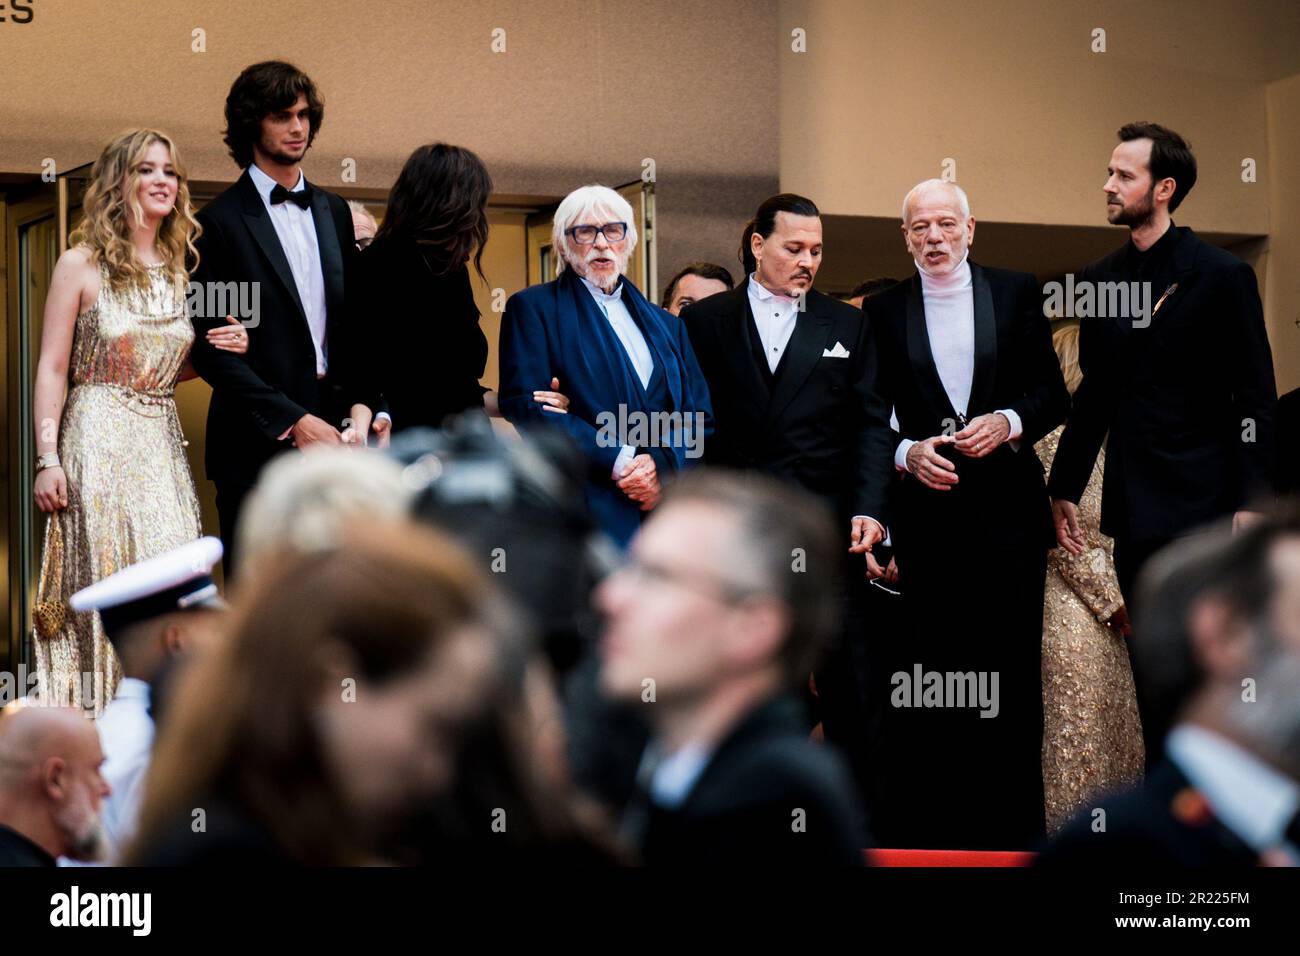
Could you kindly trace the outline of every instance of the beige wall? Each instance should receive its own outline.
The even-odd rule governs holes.
[[[828,241],[825,288],[849,288],[858,277],[908,274],[912,268],[896,235],[901,199],[916,181],[941,175],[949,157],[980,221],[980,260],[1048,275],[1081,266],[1124,241],[1123,230],[1105,228],[1102,187],[1117,128],[1131,120],[1150,118],[1186,135],[1198,157],[1198,183],[1174,218],[1253,263],[1261,280],[1280,391],[1300,385],[1300,188],[1292,174],[1300,140],[1300,6],[1289,0],[1240,3],[1194,0],[1057,4],[1031,0],[979,0],[935,8],[931,16],[912,3],[781,0],[779,11],[781,91],[780,187],[812,195],[828,218],[828,230],[851,247],[849,256]],[[1105,29],[1106,53],[1091,52],[1092,30]],[[805,30],[807,52],[793,53],[791,30]],[[1242,160],[1255,159],[1257,182],[1242,182]]]
[[[289,58],[315,78],[327,101],[327,117],[305,168],[310,179],[339,186],[343,158],[357,160],[357,185],[387,188],[414,146],[439,139],[471,147],[487,161],[499,192],[560,195],[585,182],[625,183],[641,176],[643,158],[656,161],[661,274],[668,275],[685,259],[706,257],[733,265],[740,225],[777,182],[777,72],[774,65],[776,4],[773,0],[662,0],[652,3],[623,0],[465,3],[452,0],[275,0],[224,0],[200,3],[173,0],[63,0],[38,5],[30,25],[0,24],[0,60],[11,83],[0,107],[0,171],[37,172],[47,156],[64,168],[91,161],[106,138],[129,125],[158,125],[175,136],[196,179],[231,179],[237,172],[220,143],[224,97],[240,68],[264,58]],[[206,53],[191,52],[191,30],[206,30]],[[505,29],[506,52],[492,53],[492,30]]]
[[[904,192],[919,180],[940,175],[944,158],[956,160],[956,178],[971,196],[977,217],[1003,222],[1096,225],[1103,221],[1101,188],[1116,129],[1125,122],[1148,117],[1187,135],[1198,155],[1201,179],[1179,218],[1199,230],[1262,235],[1269,230],[1267,190],[1240,182],[1241,158],[1257,158],[1261,183],[1270,175],[1265,90],[1267,81],[1300,72],[1300,5],[1288,0],[1237,3],[1193,0],[1056,4],[1032,0],[978,0],[936,8],[927,16],[913,3],[785,0],[781,3],[781,187],[813,195],[827,213],[897,217]],[[1107,53],[1090,53],[1091,30],[1106,29]],[[790,52],[790,30],[806,30],[807,53]]]
[[[1300,386],[1300,183],[1294,173],[1300,153],[1300,79],[1299,75],[1269,85],[1266,96],[1270,131],[1270,165],[1278,174],[1260,182],[1267,188],[1271,223],[1269,246],[1270,269],[1265,298],[1265,307],[1274,354],[1279,394]]]

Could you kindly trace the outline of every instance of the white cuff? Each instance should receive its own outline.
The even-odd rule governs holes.
[[[905,438],[900,441],[895,453],[894,460],[895,467],[898,471],[907,472],[909,471],[906,461],[908,451],[915,441],[910,439]]]
[[[1006,417],[1010,425],[1010,431],[1008,437],[1009,441],[1018,440],[1023,433],[1022,422],[1019,415],[1012,409],[998,409],[994,413],[1001,414]]]
[[[385,411],[379,411],[374,417],[375,423],[381,419],[387,420],[391,426],[392,419],[389,413]]]
[[[612,473],[612,479],[616,481],[622,478],[623,471],[635,456],[636,451],[635,446],[623,445],[614,463]]]

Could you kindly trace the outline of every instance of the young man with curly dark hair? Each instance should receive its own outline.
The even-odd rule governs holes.
[[[361,387],[350,371],[345,289],[355,268],[356,248],[351,215],[345,199],[307,181],[300,166],[321,128],[325,104],[311,78],[290,63],[269,61],[248,66],[235,81],[226,100],[224,140],[234,161],[244,170],[237,181],[197,214],[204,231],[197,243],[200,259],[194,279],[205,292],[197,301],[206,304],[217,298],[209,290],[239,297],[250,339],[248,353],[236,357],[204,345],[204,331],[227,319],[199,307],[192,316],[199,340],[193,354],[194,367],[213,389],[207,424],[206,472],[217,488],[217,505],[228,574],[236,553],[235,536],[240,507],[265,462],[289,448],[363,441],[378,397],[360,394]]]

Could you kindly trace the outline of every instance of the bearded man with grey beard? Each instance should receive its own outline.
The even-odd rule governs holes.
[[[625,274],[638,237],[631,204],[610,187],[589,184],[574,191],[559,204],[553,220],[552,250],[558,273],[556,280],[521,290],[507,301],[501,327],[499,403],[502,415],[518,427],[554,427],[567,432],[586,458],[585,496],[594,520],[620,547],[624,547],[659,499],[663,483],[701,457],[702,445],[712,431],[712,414],[708,389],[681,319],[647,301]],[[533,393],[549,389],[557,377],[570,401],[567,415],[544,414]]]
[[[100,816],[102,801],[111,791],[100,770],[104,760],[95,724],[75,709],[27,705],[22,699],[0,709],[0,866],[54,866],[59,856],[82,861],[101,860],[108,848]]]

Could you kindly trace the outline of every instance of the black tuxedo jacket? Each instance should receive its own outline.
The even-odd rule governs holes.
[[[974,372],[967,419],[1006,408],[1019,414],[1023,431],[1016,450],[1007,442],[982,459],[972,459],[952,449],[941,452],[955,462],[960,482],[949,491],[933,491],[908,475],[894,485],[880,477],[869,487],[864,514],[884,514],[900,536],[900,548],[909,533],[967,539],[988,534],[995,541],[1024,541],[1050,548],[1055,541],[1043,470],[1033,445],[1065,419],[1070,401],[1051,340],[1050,322],[1043,315],[1039,284],[1031,274],[971,265],[974,305]],[[948,399],[935,364],[925,320],[920,277],[916,276],[866,300],[863,307],[875,353],[873,391],[867,430],[891,474],[898,437],[919,440],[953,432],[957,414]],[[898,416],[899,432],[894,436],[888,421],[891,407]]]
[[[868,403],[875,399],[867,387],[872,356],[865,336],[862,312],[814,290],[806,295],[805,312],[799,315],[773,382],[751,344],[757,334],[750,309],[747,280],[734,290],[713,295],[685,309],[681,315],[713,399],[714,433],[704,444],[706,464],[760,470],[791,481],[826,500],[839,519],[859,514],[885,519],[870,509],[862,493],[870,484],[890,478],[889,467],[881,468],[889,438],[864,431]],[[849,353],[846,358],[825,355],[838,345]]]
[[[207,423],[206,470],[211,480],[252,484],[265,461],[290,445],[277,439],[306,413],[317,415],[339,428],[352,403],[361,402],[375,409],[375,399],[354,383],[346,293],[357,255],[351,215],[345,200],[314,185],[311,209],[318,242],[326,296],[328,377],[318,381],[313,341],[290,267],[272,222],[247,169],[238,180],[197,214],[204,231],[197,242],[200,259],[192,280],[206,290],[206,283],[259,283],[260,306],[256,324],[248,328],[249,350],[244,356],[216,349],[205,340],[206,330],[225,323],[225,316],[194,316],[196,337],[191,356],[193,367],[213,388]]]
[[[810,743],[798,701],[779,696],[756,708],[735,728],[714,753],[681,807],[671,810],[653,806],[649,810],[640,850],[646,865],[697,865],[732,866],[749,863],[770,868],[784,864],[861,866],[868,841],[864,816],[848,770],[833,747]],[[801,831],[796,811],[804,811]]]
[[[1166,758],[1149,771],[1143,786],[1094,799],[1090,806],[1106,810],[1105,832],[1094,832],[1092,808],[1082,811],[1054,838],[1037,860],[1040,866],[1075,868],[1103,867],[1117,873],[1124,866],[1155,867],[1253,867],[1259,864],[1259,855],[1213,815],[1181,770]]]
[[[1152,287],[1152,307],[1170,283],[1178,284],[1145,328],[1135,328],[1132,318],[1082,318],[1080,325],[1080,363],[1084,378],[1075,395],[1071,416],[1058,448],[1049,485],[1052,496],[1078,502],[1104,439],[1107,447],[1100,529],[1108,535],[1140,542],[1170,539],[1247,506],[1254,496],[1272,491],[1275,464],[1274,419],[1277,398],[1272,359],[1254,272],[1247,264],[1196,237],[1190,229],[1170,226],[1176,233],[1167,266]],[[1084,269],[1081,281],[1121,281],[1128,245]],[[1250,420],[1253,424],[1253,441],[1243,440]]]
[[[1277,490],[1282,494],[1295,494],[1300,491],[1300,387],[1278,398],[1276,432],[1277,460],[1276,482]]]

